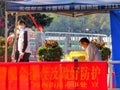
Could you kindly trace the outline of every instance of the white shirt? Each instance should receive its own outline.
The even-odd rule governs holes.
[[[86,49],[85,52],[86,50],[87,56],[86,60],[89,61],[101,61],[101,57],[100,52],[99,52],[97,47],[94,45],[90,43]]]
[[[27,41],[28,39],[28,44],[26,50],[25,48],[25,53],[31,53],[30,48],[30,41],[29,30],[30,29],[26,28],[25,29],[20,31],[19,35],[18,44],[18,50],[20,53],[24,53],[21,51],[23,50],[24,42],[24,32],[27,31],[27,39],[28,37]]]

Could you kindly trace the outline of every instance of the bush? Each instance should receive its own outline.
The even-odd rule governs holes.
[[[111,51],[110,48],[106,47],[103,47],[100,51],[101,56],[103,61],[108,60],[109,59],[111,55]]]
[[[59,45],[58,47],[58,43],[56,41],[50,40],[49,41],[45,41],[44,45],[45,43],[45,45],[41,47],[39,47],[37,54],[39,56],[39,60],[44,61],[44,60],[47,61],[60,61],[60,60],[62,56],[62,49]]]
[[[2,37],[0,37],[0,62],[5,62],[5,39]],[[7,52],[8,56],[7,62],[11,62],[11,58],[12,50],[12,46],[9,46],[8,49],[8,54]]]
[[[4,46],[5,44],[5,40],[3,39],[4,40],[0,40],[0,46]]]
[[[0,46],[0,56],[4,56],[5,54],[5,47],[4,46]],[[11,55],[12,51],[12,47],[8,47],[8,53],[10,53]]]
[[[4,56],[5,54],[5,48],[1,46],[0,47],[0,56]]]
[[[8,47],[8,51],[11,55],[13,48],[12,46],[11,46]]]

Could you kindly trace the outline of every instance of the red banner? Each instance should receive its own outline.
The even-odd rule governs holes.
[[[107,63],[105,62],[80,62],[76,63],[72,62],[45,62],[43,63],[0,63],[0,90],[107,90]]]

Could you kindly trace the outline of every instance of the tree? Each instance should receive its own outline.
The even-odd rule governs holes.
[[[68,27],[70,27],[71,31],[71,32],[80,33],[95,33],[93,34],[97,33],[101,34],[105,34],[109,35],[110,33],[110,26],[109,22],[110,24],[109,14],[96,14],[88,15],[80,17],[75,18],[67,16],[64,16],[53,14],[50,15],[55,17],[54,18],[54,19],[50,26],[51,27],[45,28],[47,32],[48,31],[56,31],[60,32],[60,31],[64,32],[62,31],[66,32],[68,31]],[[85,30],[88,29],[88,31]]]
[[[46,27],[48,27],[52,21],[53,19],[54,18],[49,16],[45,14],[36,13],[38,14],[33,14],[31,15],[35,18],[34,19],[38,25],[39,26],[43,26],[43,28]],[[28,15],[23,15],[25,16],[20,16],[19,19],[21,19],[25,20],[29,28],[30,27],[34,25],[34,24],[31,19]]]
[[[44,29],[44,27],[48,27],[52,21],[53,19],[54,18],[49,16],[45,14],[36,13],[38,14],[32,14],[32,16],[33,16],[35,20],[38,25],[38,26],[42,26]],[[31,27],[35,25],[34,24],[30,17],[28,16],[30,15],[22,15],[24,16],[20,16],[19,15],[18,20],[24,20],[26,22],[27,26],[27,27]],[[8,24],[9,28],[9,32],[13,32],[15,25],[15,16],[9,15],[8,19],[9,17],[9,23]]]
[[[48,27],[53,20],[53,17],[48,16],[50,15],[38,13],[36,14],[32,14],[35,20],[38,25],[38,26],[42,26],[44,29],[44,27]],[[11,15],[13,14],[9,14],[8,17],[8,33],[11,32],[13,32],[15,27],[15,14]],[[2,22],[5,26],[5,1],[3,0],[4,1],[0,1],[0,9],[1,7],[0,12],[0,18],[2,18],[2,21],[4,22]],[[28,27],[30,27],[34,26],[34,24],[31,19],[28,15],[22,15],[24,16],[20,16],[19,15],[18,20],[21,19],[23,19],[27,24]],[[4,27],[0,27],[0,33],[1,31],[0,36],[4,36],[5,31],[5,27],[3,26]]]

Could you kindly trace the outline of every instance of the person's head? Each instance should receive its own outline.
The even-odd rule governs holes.
[[[18,23],[18,27],[20,30],[25,28],[26,26],[26,25],[25,21],[21,20],[19,20]]]
[[[87,48],[88,44],[89,46],[90,41],[86,38],[81,38],[79,42],[82,47]]]

